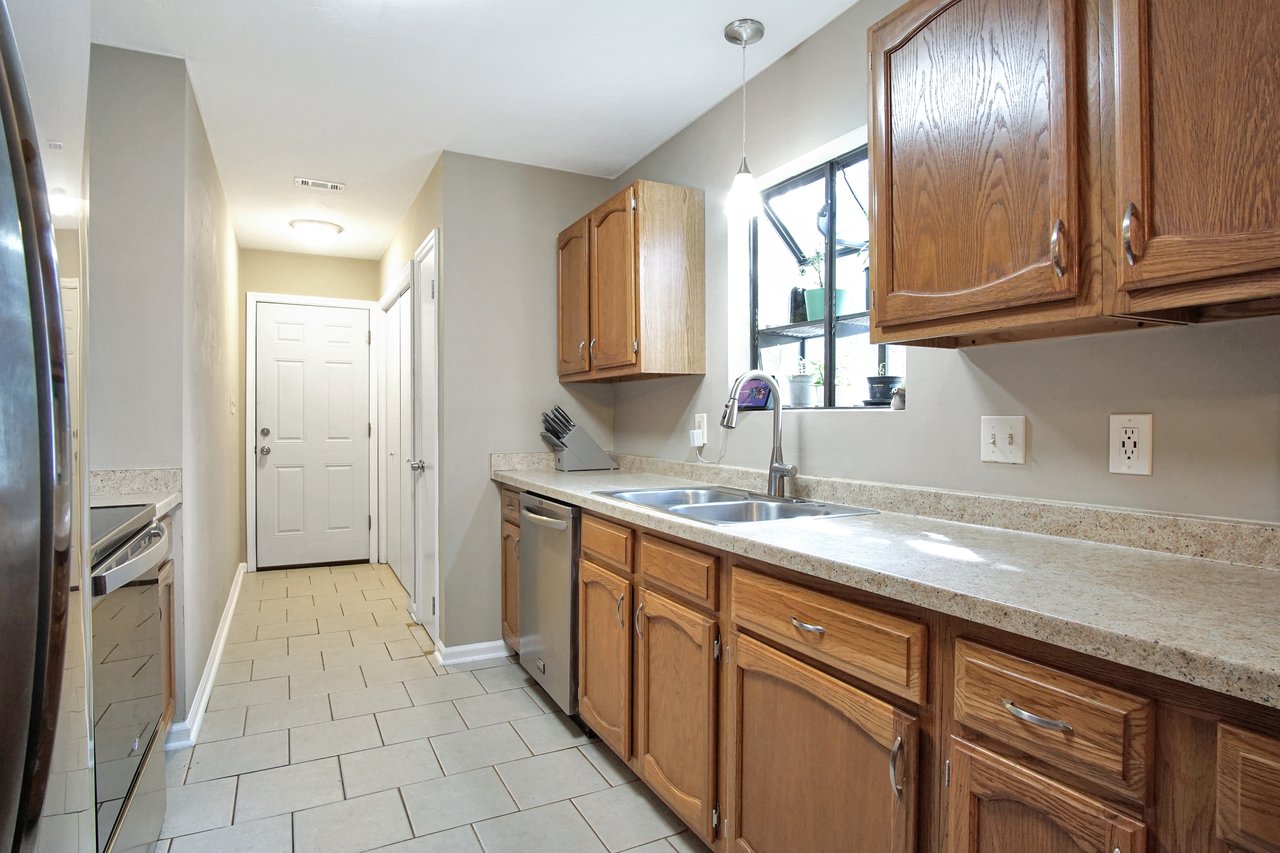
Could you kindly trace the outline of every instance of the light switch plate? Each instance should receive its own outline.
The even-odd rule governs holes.
[[[1026,416],[982,416],[981,421],[981,460],[985,462],[993,462],[1009,464],[1026,464]]]
[[[1153,419],[1152,414],[1111,414],[1109,421],[1109,473],[1148,476],[1152,475]]]

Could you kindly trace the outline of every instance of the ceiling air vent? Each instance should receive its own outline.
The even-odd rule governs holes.
[[[345,184],[336,182],[302,177],[295,177],[295,183],[298,187],[340,192],[345,190]]]

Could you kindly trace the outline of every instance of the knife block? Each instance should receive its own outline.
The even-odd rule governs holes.
[[[560,447],[556,447],[554,438],[543,435],[555,449],[555,470],[568,472],[596,470],[618,470],[619,466],[582,428],[575,426],[561,440]]]

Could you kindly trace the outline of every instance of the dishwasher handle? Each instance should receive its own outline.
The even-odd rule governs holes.
[[[569,521],[534,512],[526,507],[521,507],[521,514],[522,521],[526,519],[535,524],[561,531],[567,530],[569,526]]]
[[[167,528],[158,524],[144,534],[148,547],[136,556],[99,574],[91,575],[92,596],[99,597],[106,595],[132,582],[161,564],[169,549],[169,536]]]

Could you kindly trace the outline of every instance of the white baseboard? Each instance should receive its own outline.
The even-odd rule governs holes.
[[[439,641],[435,641],[435,650],[432,655],[432,660],[439,664],[447,666],[464,664],[508,656],[511,652],[503,640],[492,641],[451,647],[447,648]]]
[[[170,751],[193,746],[198,739],[206,708],[236,608],[239,591],[247,570],[246,563],[240,563],[233,578],[224,609],[206,664],[186,719],[171,724],[166,741],[165,750]]]

